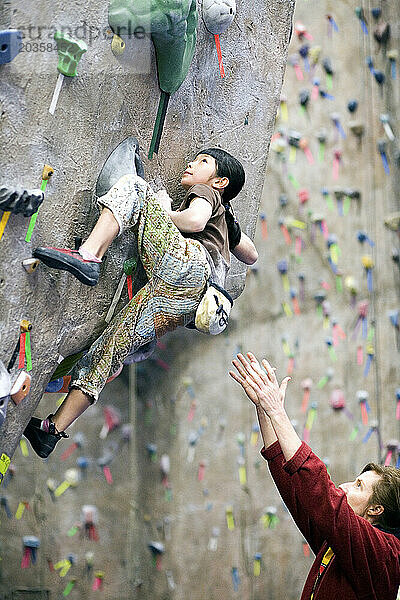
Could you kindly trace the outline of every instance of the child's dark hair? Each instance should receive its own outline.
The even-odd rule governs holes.
[[[241,190],[245,182],[245,173],[242,165],[237,159],[227,152],[218,148],[207,148],[197,154],[206,154],[213,157],[216,162],[217,169],[216,173],[218,177],[226,177],[230,180],[228,186],[223,190],[222,201],[225,208],[225,217],[228,229],[229,247],[231,252],[239,244],[241,237],[241,230],[232,207],[230,204],[230,200],[237,196]]]
[[[219,148],[206,148],[197,154],[206,154],[213,157],[215,159],[217,167],[217,177],[227,177],[229,180],[229,184],[223,191],[223,200],[224,204],[228,202],[238,195],[242,188],[245,182],[245,173],[242,164],[237,159],[227,152]]]

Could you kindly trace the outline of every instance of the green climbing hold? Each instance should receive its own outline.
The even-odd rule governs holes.
[[[170,95],[177,91],[186,77],[195,51],[198,18],[196,0],[111,0],[109,8],[109,23],[115,34],[119,36],[137,31],[150,35],[155,48],[159,83],[161,94],[158,111],[148,155],[149,159],[158,152]]]
[[[155,47],[160,89],[170,94],[174,93],[180,86],[186,77],[195,51],[198,16],[197,13],[196,0],[111,0],[109,8],[109,23],[114,33],[120,36],[128,32],[134,32],[140,28],[143,33],[150,34]]]
[[[137,266],[137,258],[135,257],[131,257],[133,258],[127,259],[124,263],[124,272],[126,276],[132,276],[136,270]]]
[[[58,30],[54,35],[57,44],[58,60],[57,68],[59,72],[68,77],[75,77],[77,74],[77,66],[82,56],[87,50],[87,44],[82,40],[75,40],[68,35]]]
[[[63,359],[51,376],[50,381],[54,381],[68,374],[84,354],[86,350],[84,350],[72,355],[71,355]],[[87,347],[86,351],[89,349]]]

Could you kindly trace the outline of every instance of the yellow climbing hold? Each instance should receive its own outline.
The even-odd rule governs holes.
[[[11,214],[11,211],[5,211],[0,222],[0,241],[1,239],[3,234],[9,218]]]
[[[49,180],[54,173],[54,169],[50,166],[51,165],[45,164],[43,168],[42,175],[42,180],[47,181]]]
[[[4,453],[3,452],[0,458],[0,483],[2,482],[5,475],[11,462],[9,457]]]
[[[56,489],[54,492],[55,497],[59,497],[60,496],[69,488],[71,484],[67,481],[64,480]]]
[[[288,227],[292,227],[300,229],[305,229],[307,226],[305,222],[298,220],[292,217],[288,217],[287,221],[287,225]]]
[[[227,525],[229,530],[234,530],[235,526],[233,514],[233,508],[231,505],[227,505],[229,506],[226,506],[226,515]]]
[[[65,577],[72,565],[72,563],[67,559],[63,559],[54,564],[54,569],[56,570],[60,569],[59,576],[61,577]]]
[[[21,519],[25,510],[27,502],[19,502],[15,516],[16,519],[19,520]]]
[[[246,468],[244,465],[240,465],[239,468],[239,481],[241,486],[245,486],[247,482]]]
[[[318,63],[320,56],[322,50],[320,46],[313,46],[315,47],[311,47],[309,51],[309,55],[310,61],[312,65],[316,65]]]
[[[114,35],[112,39],[111,45],[112,53],[116,56],[122,55],[124,53],[126,45],[122,38],[115,34]]]
[[[22,438],[20,441],[20,446],[21,452],[24,457],[29,457],[29,450],[26,442],[25,439]]]
[[[374,265],[374,263],[372,257],[368,255],[364,255],[361,260],[364,267],[364,268],[368,269],[372,269]]]
[[[22,319],[20,322],[20,329],[21,333],[28,332],[32,329],[32,325],[31,322],[26,319]]]

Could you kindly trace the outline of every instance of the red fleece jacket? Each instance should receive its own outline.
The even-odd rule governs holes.
[[[333,550],[334,556],[322,576],[314,593],[314,600],[396,600],[400,581],[400,542],[396,536],[382,531],[371,524],[365,519],[355,514],[348,504],[345,493],[333,484],[323,463],[304,442],[296,453],[289,461],[285,461],[278,441],[260,452],[268,462],[269,469],[282,498],[298,527],[316,556],[305,583],[301,600],[310,600],[312,589],[318,573],[322,558],[329,546]]]

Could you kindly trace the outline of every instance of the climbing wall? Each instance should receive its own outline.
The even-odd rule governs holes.
[[[5,3],[1,7],[1,28],[17,28],[23,33],[22,50],[11,62],[1,65],[1,179],[7,187],[18,185],[28,189],[41,187],[42,165],[49,164],[54,170],[32,234],[27,238],[30,221],[21,214],[11,216],[2,235],[1,304],[5,314],[0,343],[3,360],[7,365],[19,338],[21,319],[27,319],[32,327],[29,333],[32,351],[32,384],[30,396],[16,410],[10,404],[7,420],[1,432],[1,449],[8,457],[12,456],[24,427],[38,402],[60,355],[65,357],[86,347],[105,327],[104,319],[122,274],[123,260],[135,253],[132,233],[116,241],[105,262],[100,283],[94,292],[62,273],[50,272],[41,266],[29,275],[20,264],[37,245],[74,246],[74,237],[85,237],[97,218],[97,211],[93,197],[97,176],[110,151],[129,134],[137,136],[146,157],[152,135],[160,93],[157,80],[153,49],[148,37],[134,33],[127,39],[124,53],[115,55],[111,49],[113,35],[108,24],[107,3],[92,3],[83,11],[79,2],[53,4],[51,14],[45,19],[47,4]],[[220,75],[214,39],[199,19],[197,50],[186,80],[170,101],[159,154],[145,162],[146,178],[156,186],[165,185],[172,196],[179,200],[178,183],[187,161],[205,145],[217,144],[228,148],[243,160],[249,179],[246,195],[242,194],[244,228],[252,235],[255,228],[269,141],[282,83],[294,2],[256,2],[245,12],[239,7],[237,20],[221,39],[226,77]],[[48,114],[58,75],[54,32],[60,30],[75,39],[84,39],[87,49],[77,66],[77,75],[64,77],[54,115]],[[239,294],[244,284],[244,269],[235,264],[229,286],[233,294]],[[127,300],[125,287],[121,305]],[[64,60],[70,66],[70,52]]]
[[[286,404],[296,429],[326,463],[335,483],[350,480],[369,460],[397,464],[399,453],[399,245],[398,241],[399,131],[399,8],[396,2],[339,3],[326,0],[298,0],[282,95],[270,109],[280,105],[275,127],[259,113],[272,84],[274,37],[267,23],[280,21],[287,3],[268,3],[266,34],[246,6],[221,42],[227,77],[221,82],[212,38],[201,32],[193,72],[171,104],[165,132],[190,126],[190,144],[181,135],[172,153],[183,162],[193,145],[219,141],[243,158],[248,178],[246,193],[233,202],[250,235],[257,211],[252,212],[253,192],[265,180],[255,239],[261,258],[247,274],[245,291],[236,302],[227,332],[213,340],[184,330],[163,338],[152,358],[123,374],[105,389],[100,402],[71,428],[71,440],[61,443],[47,462],[39,461],[22,442],[13,456],[13,466],[2,485],[0,589],[5,597],[13,597],[130,598],[296,600],[314,558],[279,498],[259,452],[261,444],[253,408],[227,374],[232,359],[240,349],[269,357],[281,377],[291,374]],[[110,146],[133,131],[147,146],[152,133],[121,75],[121,82],[126,106],[124,130],[103,97],[111,97],[111,79],[103,78],[102,97],[88,86],[101,111],[110,111],[107,118],[96,120],[96,142],[89,185],[80,170],[64,171],[65,187],[89,190],[71,201],[76,209],[62,219],[70,229],[69,242],[93,222],[96,213],[86,213],[97,173]],[[68,307],[82,288],[65,275],[35,272],[31,292],[48,280],[47,294],[58,294],[64,303],[65,337],[73,317],[79,325],[77,307],[67,323]],[[13,242],[27,224],[21,216],[8,224],[1,242],[20,268]],[[157,170],[147,161],[146,168],[164,176],[174,192],[176,160],[158,155]],[[24,534],[40,538],[36,563],[21,569]],[[240,74],[252,82],[219,105],[215,100]],[[256,143],[265,150],[265,130],[273,134],[266,175]],[[120,255],[110,254],[106,267],[111,282],[113,269],[122,265],[125,246],[120,245]],[[46,415],[57,404],[58,394],[46,394],[41,401],[39,412]],[[59,210],[58,190],[39,211]],[[84,291],[85,307],[102,312],[89,291]],[[259,68],[244,59],[239,47],[242,40]],[[16,332],[4,356],[9,356],[18,335],[19,316],[12,319]],[[48,231],[38,222],[37,241],[47,241]],[[43,151],[43,158],[56,168],[48,190],[56,186],[57,168]],[[146,109],[155,112],[157,102],[146,96]],[[61,229],[52,227],[57,242],[65,241]],[[76,84],[83,87],[84,57]],[[233,112],[228,105],[233,99],[242,107]],[[158,94],[152,76],[142,76]],[[390,23],[390,34],[385,42],[385,23]],[[201,112],[194,104],[204,94]],[[39,351],[40,368],[48,368]],[[140,138],[140,122],[148,137]],[[99,324],[93,316],[92,336]],[[104,312],[109,297],[104,287]],[[59,103],[67,101],[62,89]]]
[[[2,187],[45,190],[45,198],[35,219],[18,215],[1,215],[1,299],[0,359],[7,367],[16,349],[25,349],[9,368],[14,381],[22,365],[32,376],[31,392],[17,407],[10,401],[0,433],[1,473],[5,475],[1,495],[2,524],[0,590],[6,598],[99,597],[119,598],[144,597],[174,589],[174,578],[182,579],[172,563],[167,576],[161,554],[152,556],[162,535],[168,536],[168,515],[155,519],[152,505],[145,508],[150,496],[159,499],[159,493],[149,492],[143,482],[154,477],[162,488],[161,504],[175,498],[158,469],[159,449],[155,453],[148,438],[159,438],[150,400],[137,398],[133,376],[123,375],[107,388],[100,404],[91,408],[86,422],[71,430],[71,439],[45,463],[33,455],[21,434],[40,401],[36,414],[51,413],[61,395],[43,392],[59,360],[89,345],[104,328],[106,315],[123,272],[124,259],[135,254],[133,234],[117,240],[107,255],[97,289],[87,289],[65,273],[48,270],[42,264],[29,273],[22,265],[37,245],[74,246],[74,238],[85,237],[98,216],[93,196],[99,171],[111,150],[127,136],[135,135],[141,145],[147,179],[157,188],[163,184],[178,203],[182,194],[177,185],[187,161],[203,146],[220,145],[242,159],[249,180],[237,207],[244,231],[254,236],[268,152],[286,64],[294,1],[276,0],[272,2],[237,3],[237,18],[220,40],[225,75],[222,79],[215,40],[199,18],[196,52],[185,82],[170,99],[160,149],[151,161],[147,157],[160,95],[152,43],[140,33],[126,40],[125,52],[108,25],[107,3],[93,2],[83,8],[80,2],[54,2],[50,11],[47,3],[3,2],[0,8],[0,30],[16,29],[22,31],[22,50],[9,62],[0,63],[1,144],[0,177]],[[60,30],[88,45],[78,65],[76,75],[59,79],[54,33]],[[228,286],[234,297],[242,291],[246,271],[235,261]],[[178,433],[178,417],[170,396],[165,396],[165,412],[169,415],[171,443]],[[136,408],[141,406],[152,435],[137,439]],[[42,177],[44,164],[55,171],[49,180]],[[58,81],[62,84],[55,108],[52,99]],[[169,366],[157,357],[150,364],[162,369]],[[194,347],[199,341],[193,332],[186,342]],[[127,285],[123,288],[120,306],[127,302]],[[1,53],[10,41],[2,36]],[[27,331],[21,331],[21,321],[28,320]],[[143,376],[137,383],[143,394]]]

